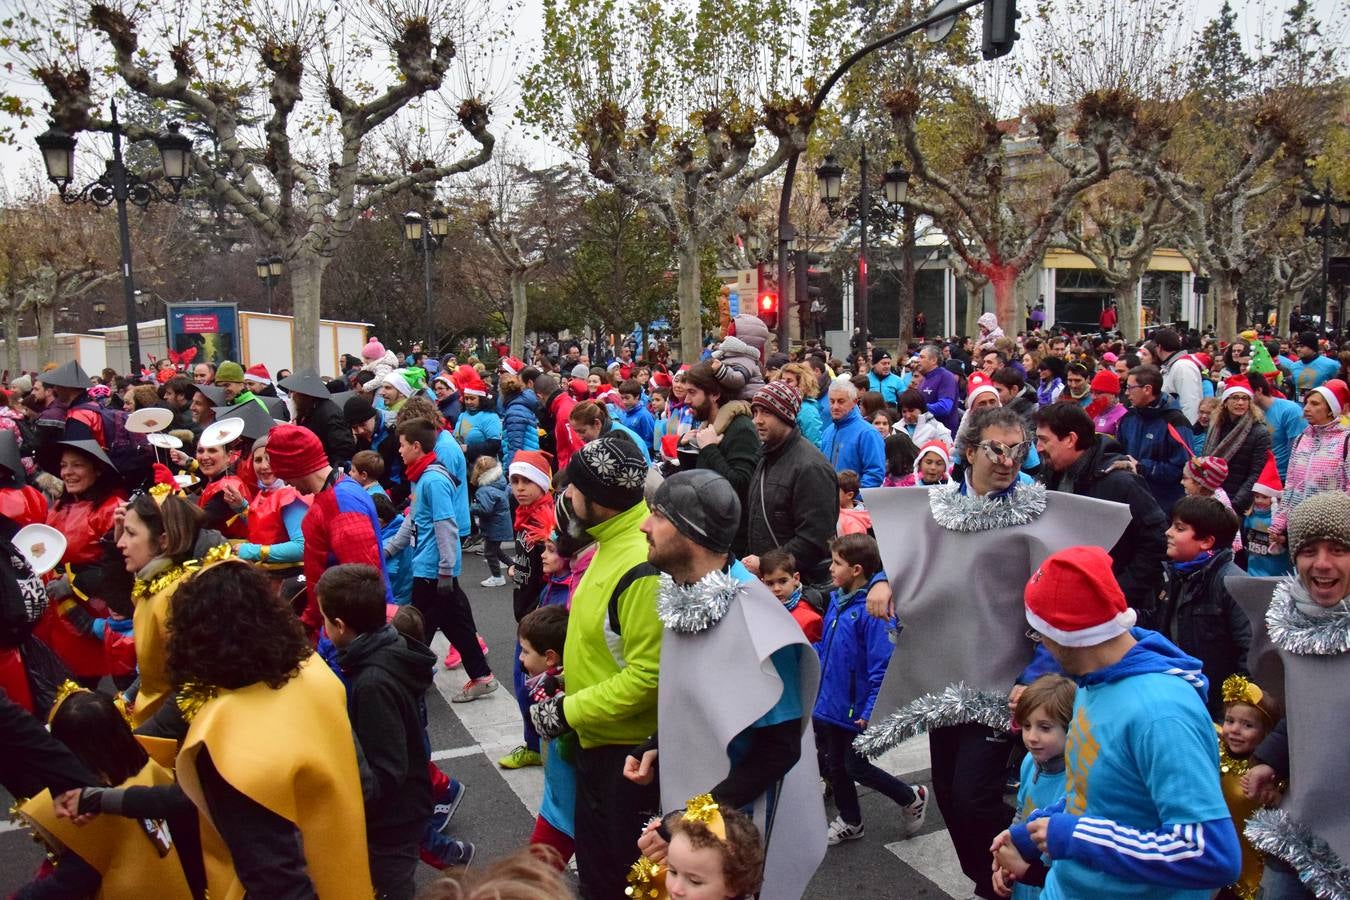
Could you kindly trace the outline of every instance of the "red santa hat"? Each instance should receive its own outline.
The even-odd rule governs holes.
[[[1025,618],[1033,630],[1064,647],[1087,647],[1099,645],[1128,632],[1135,625],[1136,615],[1129,607],[1113,574],[1110,555],[1103,548],[1082,546],[1061,550],[1046,559],[1028,581],[1024,593]]]
[[[652,385],[659,388],[670,388],[673,383],[673,378],[669,373],[658,371],[652,373],[650,380]]]
[[[992,386],[992,378],[980,370],[971,374],[967,380],[967,385],[968,391],[973,392],[977,387],[984,386]]]
[[[542,490],[547,491],[551,490],[552,476],[552,470],[549,455],[541,451],[517,451],[512,458],[509,468],[509,475],[523,477],[539,486]]]
[[[461,393],[466,396],[487,397],[487,387],[482,378],[475,373],[472,379],[466,379],[461,388]]]
[[[503,374],[515,376],[519,374],[525,367],[524,363],[518,358],[512,356],[502,357],[499,362],[500,370]]]
[[[920,471],[920,464],[926,454],[933,453],[940,456],[949,469],[951,465],[950,451],[946,443],[938,438],[926,442],[919,449],[913,469],[916,474]]]
[[[245,379],[251,381],[268,384],[272,383],[272,379],[264,364],[256,364],[249,367],[245,372]]]
[[[1245,375],[1236,375],[1227,379],[1221,397],[1221,401],[1225,402],[1232,397],[1237,396],[1244,396],[1250,399],[1254,394]]]
[[[1338,379],[1330,379],[1324,384],[1313,389],[1313,392],[1320,394],[1326,401],[1332,412],[1333,417],[1337,417],[1350,410],[1350,388],[1345,381]]]
[[[1283,484],[1279,474],[1275,457],[1269,450],[1262,472],[1253,486],[1251,491],[1273,498],[1279,498],[1283,492]]]

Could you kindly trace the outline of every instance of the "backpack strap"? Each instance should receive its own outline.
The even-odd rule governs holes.
[[[616,583],[608,603],[608,623],[610,631],[615,635],[621,635],[618,613],[618,601],[621,596],[633,583],[642,578],[654,576],[661,574],[657,568],[648,562],[642,562],[629,569]]]

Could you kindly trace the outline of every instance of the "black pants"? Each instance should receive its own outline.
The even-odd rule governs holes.
[[[504,548],[514,545],[492,540],[485,539],[483,544],[484,550],[484,556],[490,573],[493,577],[502,576],[503,566],[508,567],[514,564],[514,560]]]
[[[477,641],[476,626],[469,600],[456,578],[449,590],[439,589],[435,579],[413,578],[412,603],[425,618],[427,643],[431,641],[438,629],[442,632],[461,656],[465,670],[472,680],[493,674]]]
[[[577,790],[575,813],[575,851],[578,869],[580,894],[583,900],[625,900],[626,873],[638,857],[637,840],[645,823],[660,810],[660,793],[657,781],[647,786],[640,786],[625,779],[621,771],[631,746],[602,746],[578,751],[576,756]]]
[[[995,837],[1011,823],[1013,811],[1004,801],[1003,793],[1012,738],[1009,734],[976,723],[932,730],[929,734],[933,790],[964,874],[975,883],[975,894],[982,898],[995,898],[990,880],[991,862],[989,848]]]
[[[413,900],[416,891],[414,877],[419,860],[420,836],[416,835],[409,839],[393,843],[371,842],[367,845],[372,880],[378,900]]]
[[[815,723],[816,732],[825,748],[826,768],[822,770],[829,782],[840,817],[851,826],[861,824],[862,820],[856,785],[861,784],[883,794],[901,806],[908,806],[915,801],[916,795],[909,785],[874,765],[853,748],[852,743],[858,733],[817,719]]]

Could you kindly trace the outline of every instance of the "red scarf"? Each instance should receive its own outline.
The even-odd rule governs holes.
[[[425,454],[415,462],[405,465],[405,472],[410,483],[417,482],[421,477],[429,466],[436,461],[436,457],[435,452],[425,453]]]
[[[528,548],[548,539],[556,525],[554,499],[550,492],[544,492],[539,499],[529,505],[519,506],[515,512],[514,527],[518,534],[524,534],[524,542]]]

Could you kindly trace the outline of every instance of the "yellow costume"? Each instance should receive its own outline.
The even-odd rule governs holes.
[[[1258,893],[1263,872],[1263,855],[1250,842],[1244,832],[1247,819],[1263,805],[1258,800],[1248,799],[1241,788],[1241,780],[1250,767],[1250,759],[1232,756],[1223,741],[1220,727],[1216,725],[1219,736],[1219,759],[1221,788],[1240,840],[1242,863],[1240,876],[1230,889],[1244,900],[1253,900]],[[1260,710],[1259,703],[1263,695],[1261,689],[1239,674],[1225,680],[1222,693],[1224,704],[1241,703]]]
[[[260,682],[234,690],[219,690],[196,695],[186,688],[179,697],[190,725],[178,757],[178,782],[200,810],[202,845],[211,900],[240,900],[246,894],[236,875],[229,850],[211,820],[196,767],[197,753],[205,747],[221,777],[238,791],[299,828],[310,880],[323,900],[369,900],[374,895],[368,867],[363,800],[352,735],[348,727],[345,688],[320,657],[312,654],[301,666],[299,674],[275,690]]]

